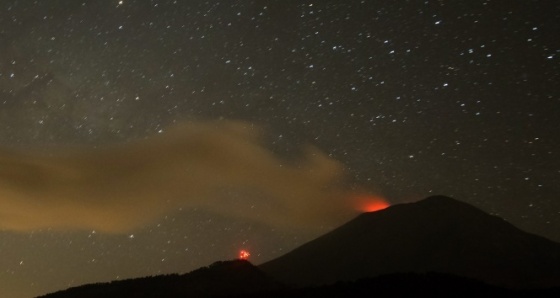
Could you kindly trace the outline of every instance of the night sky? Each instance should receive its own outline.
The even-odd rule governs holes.
[[[366,203],[384,201],[393,204],[415,201],[434,194],[446,194],[501,217],[523,229],[560,242],[560,4],[556,1],[521,0],[419,1],[320,1],[178,1],[70,1],[0,1],[0,289],[5,297],[27,297],[86,283],[192,270],[219,260],[236,258],[240,249],[251,251],[251,262],[258,264],[279,256],[364,211]]]

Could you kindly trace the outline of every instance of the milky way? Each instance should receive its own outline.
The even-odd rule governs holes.
[[[217,260],[236,258],[240,248],[251,252],[250,260],[257,264],[273,258],[356,215],[347,193],[371,193],[394,204],[413,201],[435,194],[446,194],[498,215],[525,230],[560,241],[560,136],[560,41],[560,5],[552,1],[340,1],[57,1],[3,1],[0,5],[0,195],[0,254],[0,287],[9,297],[27,297],[87,282],[192,270]],[[216,141],[220,148],[232,149],[208,157],[217,158],[200,167],[200,177],[186,182],[228,181],[207,186],[221,195],[196,195],[199,204],[190,204],[178,190],[177,169],[190,166],[195,159],[174,163],[166,149],[115,159],[93,158],[82,168],[83,156],[120,149],[139,153],[137,144],[155,144],[159,138],[171,138],[177,126],[204,127],[211,122],[218,135],[233,122],[259,131],[259,137],[245,143],[252,151],[237,151],[221,137]],[[104,229],[99,218],[115,218],[115,214],[137,214],[120,229]],[[310,230],[309,212],[315,206],[331,207]],[[149,197],[150,204],[138,209],[134,195]],[[293,206],[290,213],[274,209],[283,204]],[[228,156],[239,163],[224,168]],[[246,175],[236,172],[247,167],[256,170]],[[84,191],[96,185],[101,182],[102,191]],[[95,179],[76,178],[72,175],[95,175]],[[256,167],[252,160],[266,161]],[[160,162],[173,168],[167,172]],[[152,191],[161,190],[161,199]]]

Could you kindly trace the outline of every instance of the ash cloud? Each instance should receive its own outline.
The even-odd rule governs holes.
[[[59,149],[49,154],[0,151],[0,230],[25,231],[50,228],[63,230],[90,229],[112,233],[119,233],[142,227],[167,213],[183,208],[203,208],[221,214],[282,227],[310,228],[340,223],[355,211],[348,207],[343,165],[311,147],[305,149],[306,153],[297,161],[287,161],[277,156],[260,143],[260,130],[248,123],[232,121],[185,123],[171,128],[165,133],[143,140],[97,149]]]

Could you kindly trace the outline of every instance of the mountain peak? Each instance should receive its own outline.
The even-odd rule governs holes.
[[[461,202],[453,198],[443,195],[435,195],[426,198],[418,202],[427,203],[452,203]]]
[[[405,203],[393,205],[385,209],[377,211],[371,212],[366,212],[362,214],[370,215],[375,213],[382,212],[394,209],[413,209],[417,211],[422,210],[426,210],[437,209],[442,211],[446,210],[455,212],[460,209],[473,211],[476,210],[479,212],[484,213],[483,211],[465,202],[452,198],[448,196],[440,195],[434,195],[421,200],[409,203]]]
[[[457,229],[462,227],[466,229],[471,229],[475,226],[484,224],[487,225],[509,225],[502,219],[488,214],[480,209],[462,201],[447,196],[439,195],[435,195],[422,200],[410,203],[397,204],[380,211],[364,213],[346,225],[362,225],[370,228],[374,225],[381,225],[393,227],[403,227],[409,223],[414,222],[426,228],[449,228],[453,227]],[[355,221],[359,223],[352,223]]]
[[[413,203],[419,206],[435,206],[439,208],[452,208],[456,209],[461,208],[461,209],[465,208],[473,210],[477,208],[467,203],[447,196],[441,195],[434,195]]]

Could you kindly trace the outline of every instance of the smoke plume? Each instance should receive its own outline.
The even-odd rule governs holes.
[[[263,222],[275,226],[308,227],[336,223],[353,212],[346,201],[347,196],[342,165],[312,147],[306,148],[306,153],[297,161],[281,159],[261,144],[259,130],[248,123],[231,121],[186,123],[172,128],[164,133],[147,139],[96,149],[58,149],[50,154],[0,151],[0,230],[27,231],[37,229],[92,229],[107,232],[118,233],[141,227],[169,212],[182,208],[203,208],[224,215]]]

